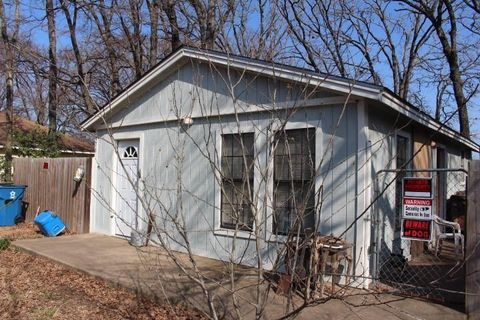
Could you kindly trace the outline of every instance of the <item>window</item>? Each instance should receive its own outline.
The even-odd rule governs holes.
[[[302,233],[307,228],[313,228],[314,224],[314,202],[315,152],[315,129],[300,129],[283,131],[276,134],[274,144],[275,148],[274,155],[274,209],[273,233],[285,235],[292,231],[297,232],[299,227]]]
[[[254,153],[254,133],[244,133],[242,134],[226,134],[222,135],[222,154],[221,167],[222,181],[221,204],[221,227],[229,229],[250,230],[253,228],[253,217],[252,206],[254,169],[253,171]]]
[[[138,157],[138,153],[136,147],[132,146],[128,146],[125,150],[123,156],[123,158],[136,158]]]
[[[396,168],[399,169],[406,169],[407,163],[409,159],[408,158],[408,145],[409,139],[406,137],[399,135],[397,135],[397,142],[396,163]]]

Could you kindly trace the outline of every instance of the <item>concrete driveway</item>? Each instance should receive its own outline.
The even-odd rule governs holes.
[[[155,247],[137,248],[130,246],[126,240],[95,234],[78,235],[15,241],[12,246],[32,254],[42,256],[77,270],[153,297],[161,301],[166,299],[174,303],[186,302],[200,309],[206,309],[206,301],[199,287],[193,280],[189,279],[161,249]],[[372,319],[466,319],[464,314],[444,306],[410,298],[401,298],[387,294],[375,295],[359,291],[341,299],[332,299],[320,304],[306,308],[296,317],[300,319]],[[223,306],[221,313],[227,318],[233,317],[231,305],[232,301],[228,286],[224,283],[227,265],[220,261],[196,256],[197,267],[208,279],[208,287],[214,289],[217,303]],[[255,301],[255,274],[252,269],[239,267],[236,273],[236,286],[243,288],[239,295],[240,311],[248,318],[254,318],[254,308],[250,302]],[[269,296],[266,308],[266,319],[274,319],[282,316],[286,305],[286,299],[273,293]],[[182,262],[188,262],[188,256],[178,253],[177,258]]]

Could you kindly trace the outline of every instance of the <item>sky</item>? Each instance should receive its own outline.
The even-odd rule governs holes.
[[[21,12],[24,18],[26,18],[28,23],[22,25],[22,33],[29,35],[34,42],[46,49],[48,46],[48,36],[45,16],[44,11],[44,1],[25,0],[21,0]],[[470,121],[471,125],[472,139],[480,144],[480,112],[477,106],[480,102],[480,98],[470,100],[469,105]],[[58,50],[70,47],[70,39],[68,33],[68,29],[63,19],[57,19],[57,46]],[[435,91],[430,88],[420,88],[428,106],[433,107],[435,104]],[[380,75],[384,74],[383,79],[388,79],[388,67],[380,65],[379,70]],[[13,16],[12,7],[6,7],[7,15],[10,14]],[[391,89],[391,83],[387,80],[384,84]],[[454,128],[457,129],[457,120],[453,124]],[[254,24],[256,19],[252,19],[250,23]]]

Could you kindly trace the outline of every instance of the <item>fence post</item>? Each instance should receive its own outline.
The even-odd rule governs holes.
[[[466,225],[467,229],[466,234],[467,238],[466,245],[466,295],[465,302],[468,319],[480,319],[480,250],[479,246],[480,236],[480,197],[480,160],[470,161],[467,189],[467,217]]]
[[[378,176],[376,173],[372,180],[373,184],[373,198],[375,202],[372,205],[372,226],[373,238],[374,240],[371,247],[372,251],[373,259],[371,268],[372,268],[371,275],[373,279],[372,281],[375,286],[379,277],[379,272],[378,268],[380,247],[381,246],[380,223],[381,219],[379,215],[378,205],[376,201],[379,194],[379,187]]]

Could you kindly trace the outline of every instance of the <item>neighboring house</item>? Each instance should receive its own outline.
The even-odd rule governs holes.
[[[59,151],[58,149],[59,156],[68,157],[77,156],[75,157],[90,156],[94,155],[94,144],[88,140],[75,137],[71,135],[60,133],[58,141],[57,140]],[[42,134],[46,135],[48,132],[48,128],[30,120],[21,117],[15,116],[13,126],[16,135],[29,135]],[[7,138],[7,120],[5,112],[0,112],[0,156],[5,153],[5,146]],[[14,141],[13,145],[14,155],[17,155],[20,147]],[[30,147],[34,148],[36,147],[32,146]]]
[[[189,245],[194,254],[256,266],[259,253],[265,266],[270,268],[274,264],[278,247],[292,226],[298,211],[304,213],[303,227],[317,230],[323,234],[341,235],[354,245],[356,273],[366,274],[370,268],[371,226],[371,201],[377,172],[403,165],[411,155],[417,155],[407,166],[413,168],[435,168],[440,162],[446,167],[465,168],[471,152],[478,152],[480,146],[443,125],[383,87],[274,63],[215,52],[182,47],[171,54],[141,78],[128,87],[101,110],[82,124],[82,129],[97,132],[92,188],[91,231],[112,235],[130,235],[131,228],[146,230],[148,212],[155,221],[154,229],[172,248],[182,251]],[[234,240],[236,252],[232,254]]]

